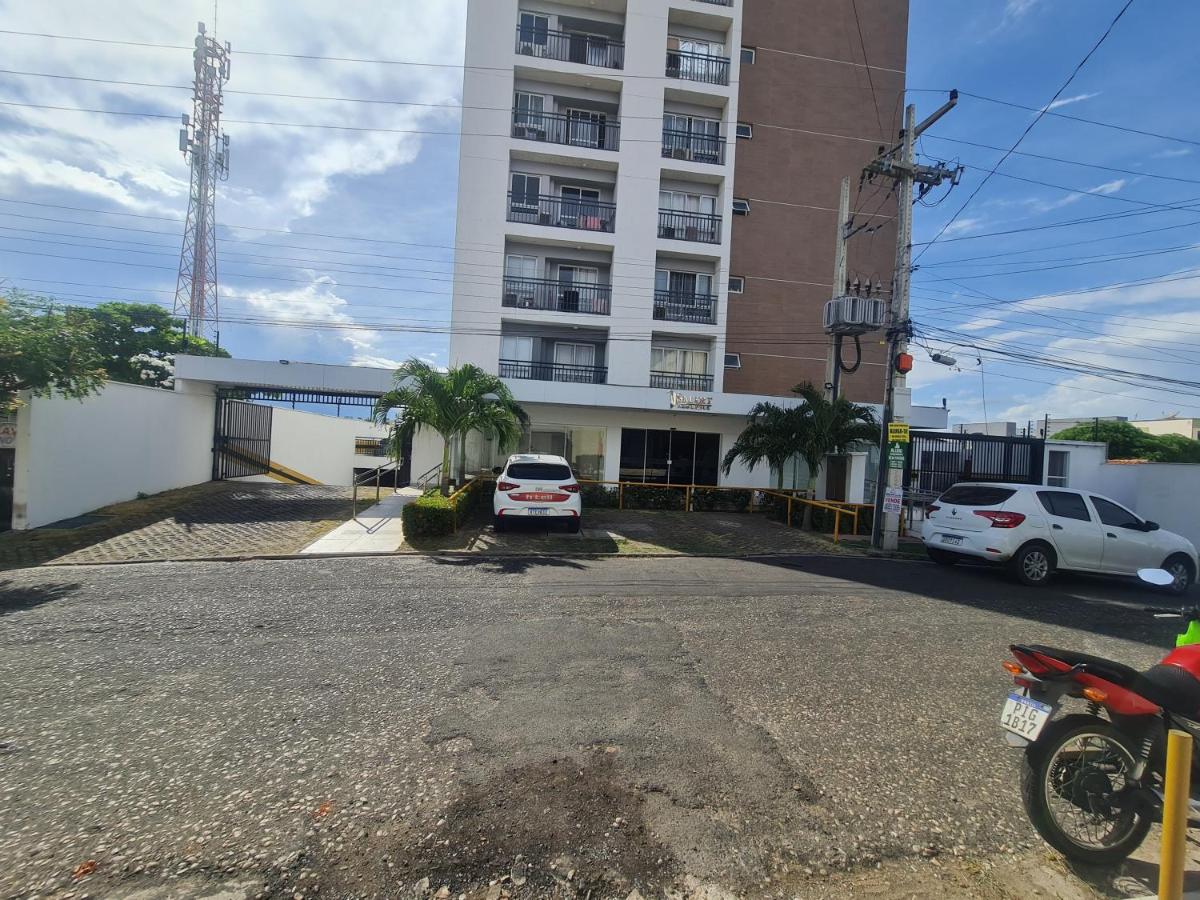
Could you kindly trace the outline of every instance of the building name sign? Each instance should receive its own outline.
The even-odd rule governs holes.
[[[712,397],[708,396],[690,395],[672,391],[670,395],[670,407],[673,409],[703,411],[709,411],[712,407]]]

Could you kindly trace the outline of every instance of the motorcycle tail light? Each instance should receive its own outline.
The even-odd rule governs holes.
[[[1015,528],[1025,521],[1026,516],[1022,513],[987,510],[976,510],[974,514],[990,520],[992,528]]]
[[[496,486],[496,490],[499,492],[509,492],[520,486],[516,483],[512,483],[505,481],[499,481]]]
[[[1084,697],[1090,701],[1097,703],[1104,703],[1108,698],[1107,692],[1095,687],[1085,687],[1082,692]]]
[[[1002,663],[1002,667],[1010,674],[1014,676],[1022,675],[1026,673],[1026,669],[1016,662],[1009,660],[1007,660]]]

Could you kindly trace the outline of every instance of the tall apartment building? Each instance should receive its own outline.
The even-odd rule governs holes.
[[[907,18],[907,0],[857,0],[862,40],[850,0],[469,0],[468,9],[451,350],[452,364],[471,362],[503,376],[534,421],[523,448],[567,455],[583,477],[702,484],[766,484],[771,474],[734,467],[727,479],[719,473],[719,462],[759,400],[795,403],[789,389],[802,380],[825,383],[828,340],[821,332],[822,304],[831,297],[839,180],[856,175],[901,121]],[[889,284],[893,268],[895,200],[883,189],[870,186],[854,198],[860,221],[877,225],[851,245],[851,277]],[[842,382],[852,400],[881,402],[884,378],[878,342],[865,341],[862,367]],[[472,445],[471,459],[490,466],[491,449]],[[873,69],[861,65],[864,43]]]

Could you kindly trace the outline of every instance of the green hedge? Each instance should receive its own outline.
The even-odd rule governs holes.
[[[647,485],[626,486],[624,490],[624,508],[629,509],[656,510],[683,510],[685,505],[685,493],[683,489],[677,488],[669,488],[646,484]]]
[[[406,505],[402,512],[402,522],[405,536],[417,538],[439,536],[452,533],[469,519],[473,511],[485,503],[490,511],[491,499],[495,489],[495,481],[487,480],[450,498],[444,497],[435,490]]]
[[[692,493],[692,509],[698,511],[714,511],[743,512],[747,510],[750,500],[751,490],[719,490],[702,487],[695,487]]]
[[[617,508],[619,504],[618,489],[602,484],[581,484],[581,499],[584,509]]]

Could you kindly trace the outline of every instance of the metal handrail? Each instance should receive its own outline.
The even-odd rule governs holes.
[[[531,380],[565,382],[585,384],[605,384],[607,376],[607,367],[504,359],[499,359],[500,377]]]
[[[721,216],[713,214],[697,213],[669,210],[659,208],[658,236],[662,238],[711,243],[721,243]]]
[[[664,128],[662,134],[662,157],[714,164],[724,164],[725,139],[719,136],[681,130]]]
[[[729,85],[730,61],[728,57],[677,50],[667,50],[665,75],[669,77],[720,85]]]
[[[504,275],[502,302],[504,307],[600,315],[610,314],[611,286],[607,284],[589,284],[559,280],[521,277]]]
[[[373,479],[375,487],[375,500],[377,504],[380,500],[381,482],[381,475],[387,471],[398,471],[403,460],[393,459],[388,462],[354,477],[352,481],[352,519],[357,520],[357,512],[358,490],[361,485],[368,485]]]
[[[701,324],[714,324],[717,297],[713,294],[689,293],[673,290],[656,290],[654,294],[654,318],[664,320],[689,322]]]
[[[548,195],[531,196],[508,192],[507,220],[511,222],[551,226],[598,232],[613,232],[616,206],[613,202]]]
[[[618,120],[606,118],[602,123],[567,114],[513,109],[512,137],[550,143],[612,151],[619,150],[620,124]]]
[[[440,462],[413,480],[420,491],[424,492],[428,487],[429,483],[435,480],[440,481],[442,463]]]
[[[651,369],[649,387],[654,388],[664,388],[678,390],[705,391],[711,391],[713,386],[713,375],[656,371]]]
[[[516,53],[523,55],[613,69],[623,69],[625,43],[605,36],[576,32],[566,32],[517,24],[516,29]]]

